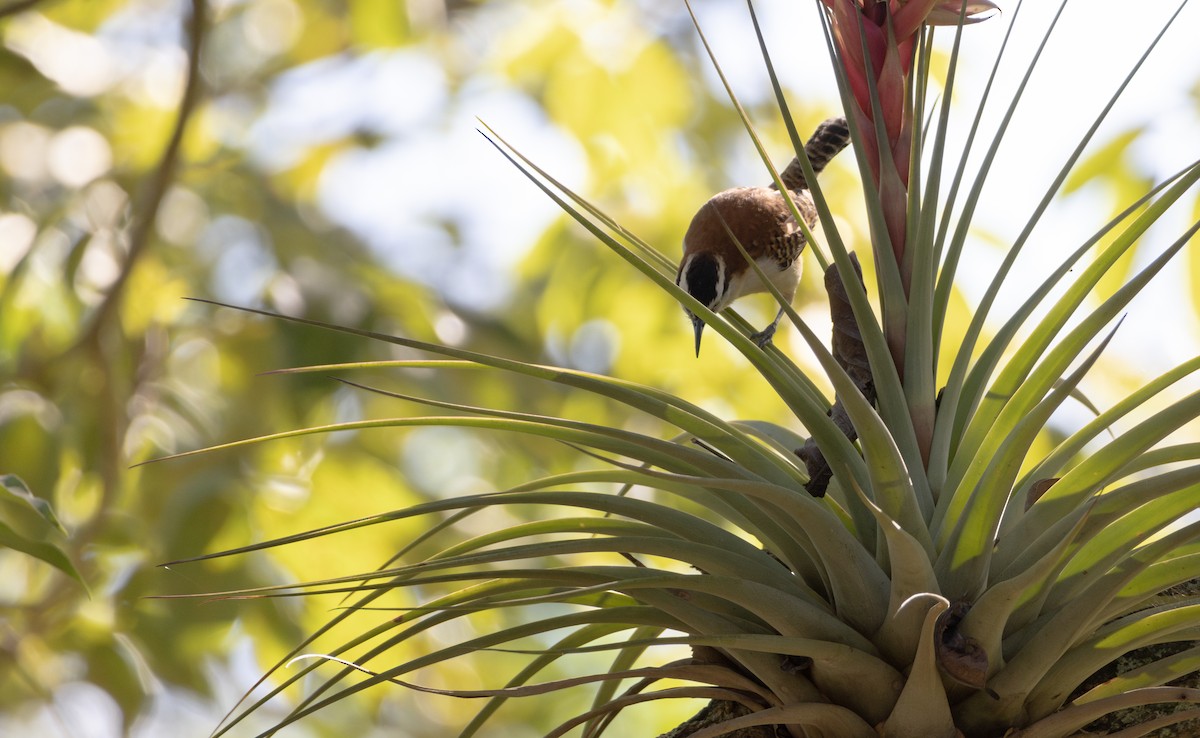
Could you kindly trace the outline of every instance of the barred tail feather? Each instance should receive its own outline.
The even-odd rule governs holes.
[[[847,146],[851,137],[847,122],[843,116],[825,120],[816,129],[805,145],[805,152],[815,174],[819,174],[834,156]],[[809,189],[799,158],[794,158],[779,176],[785,187],[793,191]]]

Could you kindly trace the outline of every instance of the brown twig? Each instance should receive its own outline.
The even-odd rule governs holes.
[[[835,359],[846,372],[869,403],[874,404],[877,394],[864,343],[845,288],[836,265],[830,265],[825,274],[824,283],[829,296],[831,317],[833,325],[832,352]],[[806,486],[807,491],[814,497],[823,497],[833,474],[821,450],[811,437],[796,453],[805,463],[810,479]],[[857,438],[857,433],[840,398],[836,398],[829,414],[832,421],[847,438],[853,441]],[[862,283],[861,267],[853,252],[850,257],[858,279]]]

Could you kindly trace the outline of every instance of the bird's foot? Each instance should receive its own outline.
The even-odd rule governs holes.
[[[756,344],[761,349],[766,349],[771,343],[777,327],[776,323],[772,323],[762,330],[754,333],[749,336],[750,340]]]

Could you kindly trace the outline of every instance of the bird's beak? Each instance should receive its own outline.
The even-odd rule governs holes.
[[[699,354],[701,342],[702,334],[706,324],[697,316],[693,316],[692,319],[695,336],[695,350],[697,358]]]

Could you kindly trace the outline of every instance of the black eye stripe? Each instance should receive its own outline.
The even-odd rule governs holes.
[[[718,263],[713,256],[706,254],[696,254],[686,265],[686,284],[688,292],[698,301],[707,306],[711,306],[715,302],[718,292],[718,284],[720,279]]]

